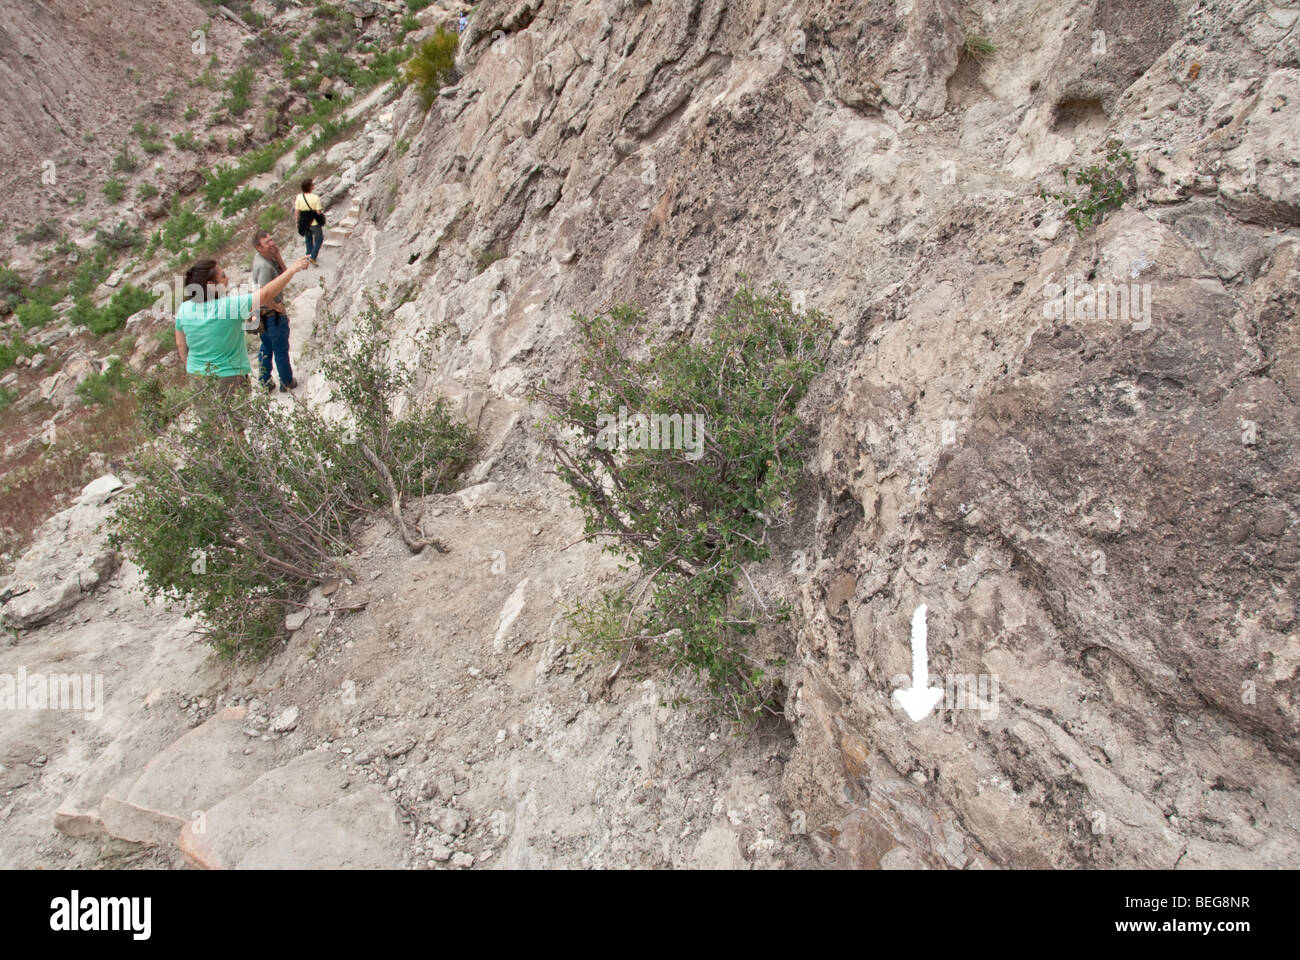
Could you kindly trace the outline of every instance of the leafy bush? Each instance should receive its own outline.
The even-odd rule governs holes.
[[[123,197],[125,192],[125,182],[119,178],[111,178],[104,183],[102,189],[104,195],[109,202],[115,204],[119,202]]]
[[[1042,199],[1055,199],[1065,206],[1065,215],[1081,234],[1089,227],[1101,222],[1107,211],[1120,208],[1133,188],[1134,159],[1130,152],[1124,150],[1119,140],[1110,140],[1107,145],[1107,154],[1102,163],[1089,166],[1073,173],[1074,184],[1082,189],[1077,192],[1050,192],[1040,186],[1039,194]],[[1062,173],[1067,189],[1071,181],[1071,171],[1067,167]]]
[[[204,234],[195,246],[195,252],[202,256],[212,257],[219,253],[229,244],[237,229],[237,225],[215,223],[208,226]]]
[[[285,206],[277,204],[267,207],[258,214],[257,223],[259,229],[270,232],[278,224],[288,216],[288,211]]]
[[[253,69],[246,64],[239,67],[227,81],[226,87],[228,92],[227,96],[222,102],[221,106],[229,111],[234,116],[242,115],[247,109],[249,104],[249,98],[254,78]]]
[[[474,259],[477,273],[481,274],[493,264],[504,257],[504,254],[494,247],[490,247],[478,250],[474,253]]]
[[[581,356],[577,385],[565,395],[540,389],[536,396],[554,411],[557,430],[547,438],[558,476],[572,488],[572,501],[583,513],[587,536],[608,539],[605,549],[639,566],[643,579],[638,589],[574,607],[570,624],[587,647],[622,649],[625,661],[638,649],[676,669],[698,671],[706,679],[711,698],[735,718],[755,716],[768,705],[772,692],[761,666],[750,660],[742,640],[767,615],[737,609],[732,589],[743,566],[768,557],[767,526],[782,522],[802,465],[806,429],[793,411],[824,361],[829,323],[824,314],[798,312],[778,289],[763,297],[742,285],[703,341],[656,344],[645,359],[634,359],[644,339],[644,315],[635,306],[617,306],[606,315],[574,317]],[[649,443],[619,445],[610,422],[621,413],[681,417],[677,449],[644,449]],[[683,427],[693,413],[704,426],[689,445]]]
[[[172,140],[173,144],[179,149],[195,152],[202,150],[202,146],[193,133],[189,131],[183,131],[173,135]]]
[[[144,121],[138,121],[133,125],[132,132],[136,137],[142,140],[157,140],[160,135],[160,129],[159,124],[155,122],[146,124]]]
[[[86,295],[92,292],[111,272],[109,264],[109,250],[98,246],[89,256],[82,259],[78,264],[73,278],[69,285],[68,293],[74,297]]]
[[[415,86],[426,109],[432,105],[444,83],[454,68],[458,36],[439,27],[434,35],[424,40],[406,63],[404,73],[405,79]]]
[[[48,242],[60,236],[57,224],[52,219],[43,219],[27,230],[18,232],[15,238],[18,243],[23,245]]]
[[[244,155],[236,164],[218,164],[205,175],[205,182],[202,188],[203,195],[210,204],[216,204],[233,195],[237,187],[252,176],[271,170],[287,146],[284,141],[274,141]]]
[[[129,144],[123,143],[121,148],[114,158],[112,164],[112,169],[116,172],[133,172],[137,170],[139,166],[139,160],[132,152]]]
[[[356,72],[353,79],[354,85],[358,91],[366,90],[382,82],[397,79],[401,73],[401,64],[410,57],[410,53],[405,46],[398,45],[375,56],[367,67]]]
[[[161,244],[173,254],[179,254],[191,243],[190,238],[197,234],[201,237],[204,231],[204,221],[194,210],[192,205],[188,203],[182,205],[178,198],[173,198],[171,212],[161,231]]]
[[[231,217],[240,211],[252,206],[263,197],[263,191],[253,188],[247,188],[227,198],[221,205],[221,212],[224,217]]]
[[[152,305],[154,298],[151,292],[128,283],[115,293],[108,304],[101,308],[99,321],[90,325],[91,332],[99,335],[120,329],[124,326],[128,318]]]
[[[981,62],[990,57],[996,52],[996,47],[990,38],[981,34],[968,34],[962,45],[962,52]]]
[[[129,317],[151,305],[155,301],[151,293],[128,283],[115,293],[109,302],[102,307],[96,307],[88,296],[78,296],[68,317],[75,324],[85,326],[94,334],[102,335],[121,329]]]
[[[54,312],[51,305],[37,300],[28,300],[18,306],[15,310],[15,317],[24,328],[42,327],[54,319]]]
[[[191,106],[186,109],[182,115],[185,121],[190,122],[197,118],[199,112],[198,108],[194,106]],[[176,136],[173,137],[173,142],[176,142]]]
[[[88,326],[99,316],[99,310],[89,295],[81,295],[74,299],[73,306],[68,316],[70,322],[79,326]]]
[[[0,297],[6,297],[18,293],[24,286],[22,278],[18,272],[10,268],[6,263],[0,266]]]
[[[97,230],[95,236],[98,243],[111,250],[118,251],[139,247],[144,241],[139,229],[130,227],[122,220],[116,226],[108,229]]]
[[[360,118],[349,120],[336,120],[331,117],[322,121],[319,128],[310,141],[299,148],[295,154],[295,158],[298,163],[303,162],[306,158],[336,142],[359,124]]]
[[[143,183],[137,189],[137,197],[141,200],[147,201],[157,196],[160,192],[158,187],[150,183]]]
[[[237,165],[219,163],[206,173],[202,191],[205,198],[210,204],[215,204],[232,195],[237,186],[242,182]]]
[[[401,497],[446,490],[469,461],[474,439],[466,426],[454,419],[445,400],[413,405],[399,420],[391,417],[392,404],[411,381],[413,367],[389,368],[381,358],[386,335],[375,300],[369,298],[351,354],[340,344],[326,361],[328,370],[343,374],[340,390],[351,424],[327,420],[316,405],[277,406],[259,392],[234,404],[205,382],[192,397],[198,420],[193,430],[174,433],[139,455],[134,468],[141,481],[124,499],[111,523],[111,542],[140,567],[146,591],[182,601],[188,612],[199,616],[207,639],[223,655],[259,657],[271,650],[287,606],[295,606],[311,586],[337,576],[356,520],[387,505],[413,551],[440,544],[413,539],[401,518]]]
[[[357,68],[353,60],[348,56],[339,50],[331,48],[321,53],[318,60],[320,72],[325,76],[342,80],[351,84]]]
[[[40,351],[40,347],[26,342],[19,337],[15,337],[7,343],[0,343],[0,371],[6,370],[14,365],[19,356],[32,356]]]
[[[3,412],[17,400],[19,395],[17,389],[0,388],[0,412]]]
[[[111,357],[108,367],[103,373],[93,373],[76,386],[75,392],[85,405],[108,405],[114,402],[120,394],[129,387],[129,377],[120,357]]]
[[[167,148],[165,143],[158,141],[147,140],[141,143],[142,150],[147,154],[154,155],[164,152]]]

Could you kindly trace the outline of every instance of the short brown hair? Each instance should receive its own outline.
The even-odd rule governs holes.
[[[313,188],[313,179],[307,179],[301,182],[301,189],[303,193],[311,192]]]
[[[263,229],[257,229],[254,233],[252,242],[255,249],[259,244],[263,238],[268,238],[271,236],[269,232]]]

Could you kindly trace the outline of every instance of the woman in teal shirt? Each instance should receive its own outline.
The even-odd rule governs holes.
[[[245,345],[243,322],[256,312],[256,305],[270,302],[283,291],[294,274],[309,267],[310,259],[304,256],[295,261],[288,269],[254,293],[231,296],[222,296],[228,284],[227,275],[214,260],[199,261],[185,273],[185,301],[176,312],[175,335],[178,352],[188,374],[219,377],[222,392],[234,391],[242,384],[246,388],[251,370]]]

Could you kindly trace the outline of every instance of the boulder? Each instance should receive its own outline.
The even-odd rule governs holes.
[[[116,477],[105,476],[87,485],[77,503],[47,520],[37,531],[33,543],[18,559],[11,574],[0,586],[0,591],[27,591],[14,596],[0,608],[0,618],[7,627],[29,629],[73,607],[102,583],[116,570],[119,559],[117,553],[107,546],[101,526],[111,509],[109,501],[123,487]]]

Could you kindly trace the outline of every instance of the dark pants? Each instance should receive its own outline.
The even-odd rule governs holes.
[[[309,257],[315,259],[319,253],[323,243],[323,227],[317,223],[309,227],[305,236],[306,254]]]
[[[200,387],[207,384],[212,379],[216,379],[216,390],[223,400],[239,399],[249,391],[249,385],[248,376],[244,374],[212,378],[202,374],[190,374],[191,382],[196,386]]]
[[[259,351],[260,381],[263,386],[271,383],[271,368],[273,359],[281,384],[293,383],[293,377],[289,354],[289,318],[283,313],[268,314],[265,318],[265,331],[262,335]]]

